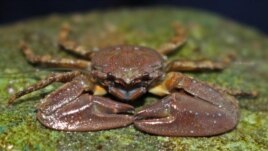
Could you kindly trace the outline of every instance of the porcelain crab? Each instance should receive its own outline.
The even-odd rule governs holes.
[[[239,116],[239,110],[238,101],[232,96],[225,91],[190,77],[181,72],[186,71],[221,70],[227,66],[228,62],[215,62],[207,60],[194,61],[178,60],[167,62],[163,56],[166,55],[182,46],[186,41],[186,31],[178,25],[175,25],[175,33],[171,40],[155,50],[150,48],[132,45],[119,45],[106,48],[96,51],[86,49],[69,38],[70,28],[64,25],[59,34],[59,45],[62,49],[70,52],[82,57],[84,59],[76,59],[56,58],[48,55],[44,56],[35,55],[24,41],[21,45],[21,49],[29,62],[36,65],[42,65],[50,67],[61,67],[66,68],[77,69],[69,72],[55,73],[50,75],[46,78],[13,95],[9,100],[9,104],[13,104],[15,100],[24,95],[43,88],[55,82],[59,82],[66,83],[42,99],[37,108],[37,119],[48,128],[65,131],[94,131],[110,129],[122,127],[132,124],[139,130],[152,134],[167,136],[208,136],[220,134],[234,129],[238,122]],[[139,97],[146,94],[147,92],[159,96],[160,100],[155,104],[145,107],[139,111],[134,111],[134,107],[130,103],[134,101],[141,101]],[[105,94],[109,94],[115,97],[109,97]]]

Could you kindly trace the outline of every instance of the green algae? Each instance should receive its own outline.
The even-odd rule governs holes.
[[[104,11],[97,11],[83,14],[55,15],[44,18],[39,18],[1,27],[0,32],[0,83],[0,150],[205,150],[268,150],[268,140],[268,69],[267,65],[268,51],[268,41],[267,37],[255,30],[205,12],[194,10],[174,8],[152,8],[148,9],[127,9]],[[50,54],[65,57],[73,57],[57,49],[57,32],[61,25],[67,21],[73,28],[72,37],[78,40],[89,48],[104,47],[109,45],[126,43],[146,46],[156,48],[166,41],[174,33],[170,25],[175,22],[179,22],[187,29],[189,36],[187,44],[177,52],[171,55],[168,59],[205,59],[220,60],[231,54],[235,54],[236,59],[224,72],[195,73],[190,75],[202,80],[219,85],[226,88],[241,89],[246,91],[255,90],[260,93],[259,97],[254,99],[239,98],[241,110],[241,119],[236,129],[230,132],[219,136],[191,138],[179,137],[162,137],[149,135],[136,130],[133,126],[119,129],[98,132],[76,133],[69,133],[50,130],[42,126],[35,118],[35,106],[41,98],[56,88],[56,84],[22,98],[20,103],[11,108],[4,106],[10,93],[19,90],[49,74],[49,70],[39,71],[28,63],[18,49],[18,43],[23,39],[27,40],[35,52],[39,54]],[[144,104],[150,102],[151,95]]]

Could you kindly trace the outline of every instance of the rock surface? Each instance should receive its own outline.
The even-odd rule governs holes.
[[[226,19],[201,11],[176,8],[148,8],[146,9],[127,9],[104,11],[98,11],[80,14],[58,15],[34,19],[0,27],[0,134],[0,150],[110,150],[217,150],[268,150],[268,65],[268,40],[266,36],[253,29],[235,23]],[[131,126],[124,128],[106,131],[79,133],[69,133],[50,130],[42,126],[36,119],[35,105],[47,94],[57,88],[58,83],[24,97],[13,108],[7,108],[5,104],[10,94],[23,88],[48,75],[52,71],[45,69],[35,68],[28,63],[18,49],[19,41],[23,39],[29,42],[34,51],[38,54],[50,54],[64,57],[71,56],[57,49],[57,34],[61,24],[66,22],[72,25],[73,31],[72,37],[76,39],[89,48],[104,47],[110,45],[125,43],[141,45],[156,48],[166,41],[173,33],[170,25],[175,22],[180,22],[187,30],[189,34],[189,40],[185,46],[169,57],[169,59],[205,59],[220,60],[231,54],[235,54],[236,59],[229,68],[222,72],[198,73],[190,74],[197,78],[226,88],[239,89],[246,91],[255,90],[259,92],[259,97],[255,99],[239,98],[241,110],[241,119],[236,129],[228,133],[219,136],[191,138],[181,137],[162,137],[149,135],[136,130]],[[149,102],[155,98],[148,96],[145,103]]]

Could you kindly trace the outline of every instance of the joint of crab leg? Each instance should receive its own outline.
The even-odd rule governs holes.
[[[158,118],[163,118],[167,117],[171,115],[171,104],[169,102],[165,101],[161,101],[157,102],[157,103],[147,107],[142,110],[141,110],[135,114],[135,119],[138,120],[142,120]]]

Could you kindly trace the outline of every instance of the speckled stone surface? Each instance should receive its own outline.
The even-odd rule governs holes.
[[[58,15],[34,19],[0,27],[0,127],[0,150],[115,150],[205,150],[268,150],[268,60],[268,41],[267,37],[251,28],[243,26],[222,18],[205,12],[176,8],[148,8],[146,9],[127,9],[104,11],[98,11],[80,14]],[[50,54],[58,56],[73,57],[57,49],[57,34],[61,24],[67,22],[73,26],[73,37],[89,48],[102,47],[124,43],[141,45],[156,48],[169,39],[173,32],[170,25],[174,22],[180,22],[187,30],[189,34],[189,40],[185,46],[169,57],[169,59],[205,59],[220,60],[230,54],[235,54],[236,59],[229,68],[221,72],[187,73],[197,78],[226,88],[239,89],[246,91],[255,90],[259,92],[259,98],[253,99],[239,98],[241,110],[241,116],[240,121],[236,129],[228,133],[219,136],[191,138],[183,137],[162,137],[149,135],[136,130],[133,126],[114,130],[80,133],[70,133],[51,130],[44,127],[35,119],[35,106],[41,98],[58,87],[58,83],[24,97],[13,108],[6,108],[6,103],[9,95],[39,80],[49,74],[51,70],[35,68],[28,63],[18,49],[18,42],[23,39],[28,41],[33,49],[38,54]],[[143,103],[146,103],[155,98],[149,95]]]

